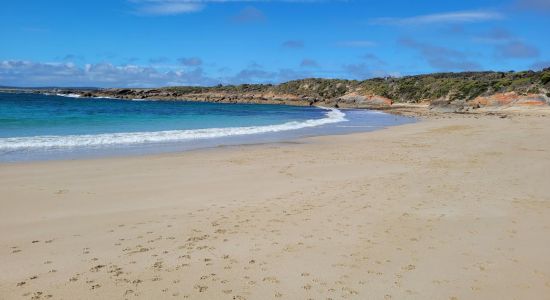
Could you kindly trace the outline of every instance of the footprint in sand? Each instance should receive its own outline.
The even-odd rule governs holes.
[[[275,277],[266,277],[261,281],[265,282],[277,284],[281,282]]]
[[[416,266],[411,264],[408,265],[402,268],[405,269],[403,270],[411,271],[416,269]]]
[[[208,288],[208,286],[200,285],[196,285],[193,287],[201,293],[206,292]]]
[[[94,266],[91,268],[90,269],[91,272],[97,272],[101,269],[105,267],[105,265],[97,265],[95,266]]]

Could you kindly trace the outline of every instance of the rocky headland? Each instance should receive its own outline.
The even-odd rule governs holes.
[[[122,99],[145,99],[195,101],[230,103],[246,103],[279,104],[307,106],[313,105],[346,108],[365,108],[392,111],[399,113],[421,108],[425,112],[441,113],[450,112],[464,113],[473,112],[479,109],[492,110],[501,110],[507,108],[550,108],[550,67],[541,71],[505,72],[480,72],[440,73],[400,77],[375,78],[362,81],[333,79],[320,79],[314,78],[290,81],[276,85],[266,84],[221,85],[209,87],[180,86],[155,88],[59,89],[55,88],[33,89],[31,92],[65,94],[75,94],[81,97],[106,97]]]

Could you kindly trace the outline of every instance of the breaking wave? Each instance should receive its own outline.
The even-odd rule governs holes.
[[[148,132],[111,133],[87,135],[47,136],[21,137],[0,138],[0,151],[29,150],[43,148],[63,148],[104,146],[137,144],[170,142],[217,138],[232,136],[259,134],[294,130],[342,122],[347,121],[345,113],[337,109],[331,108],[322,108],[327,110],[324,118],[318,119],[312,119],[304,121],[296,121],[273,125],[242,127],[212,128],[185,130],[176,130]]]
[[[56,96],[66,97],[73,98],[80,98],[81,96],[82,95],[73,93],[65,94],[58,94],[60,93],[56,94]]]

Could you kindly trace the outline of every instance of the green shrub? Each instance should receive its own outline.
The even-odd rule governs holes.
[[[451,73],[439,73],[423,75],[409,76],[398,78],[375,78],[362,81],[334,79],[310,78],[290,81],[276,85],[264,84],[220,85],[209,87],[169,87],[164,90],[183,95],[195,93],[222,92],[233,93],[260,93],[269,92],[328,100],[337,98],[351,92],[356,92],[367,95],[377,95],[389,98],[396,102],[417,102],[425,99],[430,100],[442,98],[470,100],[482,95],[490,95],[497,92],[514,91],[518,93],[529,93],[534,92],[539,93],[550,84],[550,68],[540,72],[527,71],[523,72],[473,72]]]

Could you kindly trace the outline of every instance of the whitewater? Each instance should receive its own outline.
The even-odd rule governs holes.
[[[0,138],[0,151],[29,150],[35,149],[89,147],[156,143],[185,141],[226,137],[281,132],[316,127],[329,124],[333,124],[348,121],[345,113],[338,109],[319,107],[327,111],[324,118],[318,119],[311,119],[303,121],[293,121],[280,124],[259,126],[216,128],[210,128],[186,130],[171,130],[148,132],[109,133],[88,135],[70,135],[62,136],[52,135],[21,137]]]

